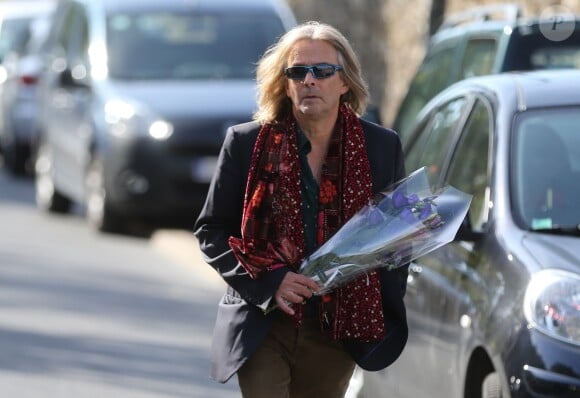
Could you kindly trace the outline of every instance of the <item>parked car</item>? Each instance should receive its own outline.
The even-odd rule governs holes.
[[[36,200],[39,208],[52,212],[67,212],[73,202],[83,205],[91,223],[101,231],[120,231],[128,221],[194,220],[205,199],[208,186],[227,127],[250,119],[256,107],[255,64],[266,49],[297,21],[286,4],[275,0],[204,0],[194,1],[172,0],[61,0],[58,5],[47,43],[45,64],[49,66],[41,76],[39,88],[40,107],[35,167]]]
[[[29,70],[29,61],[22,60],[24,53],[37,52],[36,42],[40,33],[39,28],[39,20],[48,18],[55,4],[51,1],[45,0],[24,0],[22,1],[8,1],[0,2],[0,151],[3,155],[6,168],[15,174],[22,174],[25,170],[25,164],[30,150],[31,130],[31,120],[36,112],[33,108],[34,88],[35,83],[34,74],[20,70],[20,66]]]
[[[435,397],[454,398],[529,397],[578,397],[580,392],[580,204],[580,70],[563,70],[504,74],[466,79],[447,88],[426,105],[409,131],[409,138],[405,146],[407,171],[426,166],[434,188],[450,185],[474,196],[468,214],[454,241],[411,263],[405,300],[409,326],[408,344],[399,359],[385,371],[363,374],[363,385],[358,397]]]
[[[560,16],[565,23],[557,23],[554,16],[524,18],[520,6],[515,4],[495,4],[497,5],[478,6],[450,16],[430,39],[424,59],[410,83],[407,93],[398,109],[393,126],[404,142],[408,134],[408,130],[421,108],[438,93],[453,83],[465,78],[508,71],[520,71],[561,68],[580,68],[580,18],[566,15]]]
[[[0,2],[0,63],[3,61],[4,57],[16,47],[21,46],[26,41],[28,28],[30,21],[35,17],[42,14],[51,9],[54,5],[52,0],[5,0]]]
[[[8,171],[15,175],[21,175],[32,171],[29,163],[31,144],[34,139],[38,109],[36,100],[38,77],[42,69],[41,47],[48,31],[53,4],[49,2],[42,2],[42,7],[26,9],[28,25],[22,32],[23,38],[6,55],[3,59],[2,66],[5,77],[0,90],[0,144],[4,158],[4,162]]]

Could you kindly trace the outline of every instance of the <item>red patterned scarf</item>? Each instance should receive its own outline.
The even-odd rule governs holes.
[[[230,237],[229,242],[234,254],[252,278],[259,278],[260,273],[275,269],[281,264],[289,265],[296,272],[305,254],[304,228],[302,223],[301,174],[297,142],[297,123],[291,115],[282,123],[264,125],[259,132],[253,153],[246,188],[241,232],[242,238]],[[340,106],[339,119],[331,140],[324,166],[320,185],[318,227],[318,245],[329,238],[368,201],[372,194],[372,184],[369,161],[365,149],[364,133],[358,117],[344,105]],[[320,311],[322,328],[335,339],[356,339],[362,341],[371,341],[383,338],[385,334],[378,272],[374,271],[323,297]],[[301,307],[297,307],[294,318],[299,326],[302,316]]]

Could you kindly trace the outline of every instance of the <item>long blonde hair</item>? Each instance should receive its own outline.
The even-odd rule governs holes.
[[[341,97],[341,101],[351,108],[359,116],[363,114],[368,103],[369,94],[367,85],[362,76],[360,63],[356,54],[346,38],[336,29],[330,25],[314,21],[309,21],[295,27],[282,36],[278,42],[266,50],[257,67],[258,101],[258,108],[254,115],[254,119],[263,123],[271,123],[281,118],[291,110],[291,103],[286,94],[286,79],[284,72],[292,49],[297,42],[304,39],[321,40],[328,42],[337,50],[339,63],[343,66],[342,76],[350,90]]]

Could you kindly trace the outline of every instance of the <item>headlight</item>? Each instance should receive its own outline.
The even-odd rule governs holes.
[[[528,285],[524,300],[524,313],[531,326],[552,337],[571,343],[580,345],[580,275],[562,270],[544,270],[533,275]]]
[[[151,137],[157,140],[164,140],[168,138],[172,135],[173,131],[173,126],[169,123],[165,121],[161,120],[157,120],[152,123],[149,126],[148,132]]]
[[[146,133],[152,138],[156,140],[166,140],[173,134],[173,128],[172,124],[161,119],[155,117],[145,110],[144,107],[121,100],[111,100],[105,104],[105,115],[106,121],[110,128],[110,132],[114,135],[120,137],[128,137]]]

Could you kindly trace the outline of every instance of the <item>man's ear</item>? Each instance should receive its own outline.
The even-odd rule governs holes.
[[[350,88],[344,80],[340,80],[342,81],[342,86],[341,95],[343,95],[349,92],[350,90]]]

